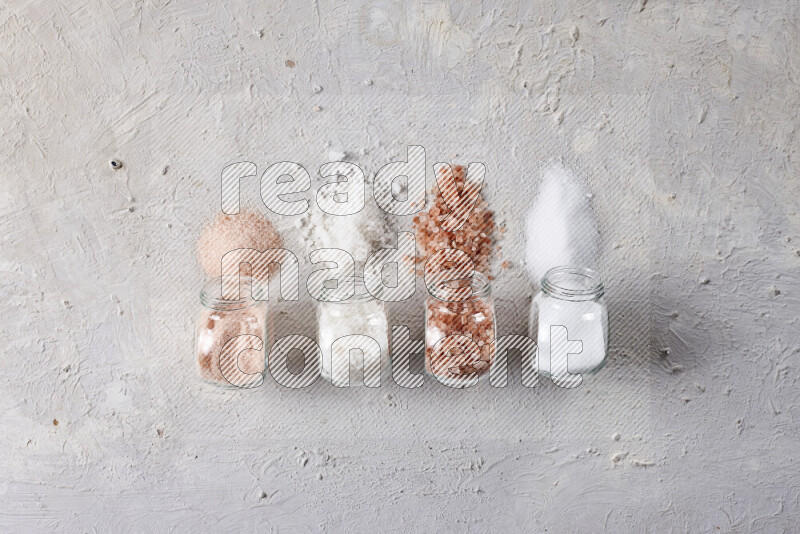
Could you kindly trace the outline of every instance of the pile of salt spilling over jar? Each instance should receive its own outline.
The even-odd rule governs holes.
[[[430,284],[425,305],[425,371],[444,384],[455,387],[466,387],[489,375],[494,359],[494,342],[497,332],[494,307],[492,299],[489,269],[494,249],[495,216],[479,193],[469,215],[458,228],[447,230],[443,223],[454,211],[439,189],[435,188],[431,208],[413,218],[419,254],[417,260],[428,268],[433,262],[446,269],[449,260],[441,261],[442,256],[437,256],[443,251],[459,252],[448,257],[460,256],[471,261],[470,275],[459,281],[469,287],[469,296],[464,300],[449,298],[446,293],[455,288]],[[468,189],[476,186],[467,179],[465,166],[455,165],[449,168],[441,167],[439,173],[452,171],[456,192],[448,196],[452,205],[454,194],[467,197]]]
[[[529,336],[538,343],[539,351],[538,363],[540,373],[554,377],[588,373],[599,370],[605,364],[608,342],[608,316],[604,297],[605,287],[599,273],[591,268],[599,264],[600,250],[600,233],[592,205],[588,182],[572,169],[560,162],[555,162],[543,168],[537,195],[526,216],[526,267],[532,279],[541,283],[541,289],[531,303]]]
[[[197,258],[207,278],[200,293],[200,311],[196,327],[195,346],[196,361],[199,374],[204,381],[223,387],[252,387],[260,383],[266,370],[265,351],[258,349],[268,342],[269,335],[267,301],[254,299],[251,295],[252,279],[247,276],[241,277],[240,298],[228,300],[222,298],[221,260],[225,253],[235,249],[246,248],[261,250],[281,247],[282,240],[276,229],[266,217],[251,211],[245,210],[236,215],[219,214],[202,230],[197,242]]]

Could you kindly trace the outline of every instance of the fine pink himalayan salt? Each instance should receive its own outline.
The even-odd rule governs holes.
[[[270,221],[263,216],[256,213],[244,211],[235,215],[220,214],[209,224],[205,227],[197,241],[197,257],[205,273],[211,278],[221,276],[221,261],[224,254],[230,251],[242,248],[250,248],[262,251],[269,249],[282,247],[282,239]]]

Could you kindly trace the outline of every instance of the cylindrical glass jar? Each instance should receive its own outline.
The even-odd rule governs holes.
[[[267,342],[267,302],[252,299],[250,292],[251,281],[249,277],[241,277],[241,298],[237,300],[225,300],[221,298],[221,278],[217,277],[204,283],[200,296],[201,308],[196,330],[196,355],[199,374],[204,381],[223,387],[234,387],[223,374],[220,368],[220,354],[222,349],[229,340],[240,335],[254,335],[260,337],[264,346]],[[244,373],[249,374],[264,373],[266,368],[266,351],[245,350],[240,353],[238,360],[238,368]]]
[[[590,268],[566,266],[558,266],[547,271],[541,281],[541,290],[532,300],[528,335],[538,343],[538,354],[539,372],[549,376],[552,368],[556,368],[556,363],[551,362],[551,358],[566,358],[567,354],[553,354],[551,347],[552,337],[555,333],[554,327],[565,327],[566,331],[557,335],[566,336],[563,341],[581,341],[580,352],[569,353],[567,370],[571,374],[582,374],[596,372],[605,364],[608,344],[608,320],[607,309],[604,297],[605,289],[600,274]]]
[[[456,387],[464,387],[489,375],[490,368],[494,361],[496,330],[495,310],[491,293],[491,286],[487,275],[475,272],[470,280],[460,282],[468,284],[471,288],[471,296],[465,300],[457,302],[446,301],[445,288],[429,287],[430,294],[426,300],[425,335],[425,371],[443,383]],[[448,341],[442,341],[449,336],[454,336]]]
[[[364,385],[365,369],[370,377],[366,385],[372,385],[376,377],[369,374],[370,369],[380,368],[380,375],[385,380],[389,375],[390,370],[389,349],[389,327],[384,302],[373,297],[365,287],[363,277],[355,276],[355,292],[353,296],[343,301],[332,301],[320,299],[317,306],[318,341],[322,354],[320,370],[323,377],[338,386],[353,385]],[[377,342],[379,353],[375,350],[375,344],[367,343],[364,350],[350,350],[356,347],[346,341],[336,342],[345,336],[366,336]],[[327,292],[323,287],[322,292]]]

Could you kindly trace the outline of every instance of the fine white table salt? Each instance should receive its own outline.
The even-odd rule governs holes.
[[[591,268],[597,268],[600,244],[598,225],[591,204],[591,195],[587,186],[578,176],[561,163],[554,163],[543,170],[538,188],[538,193],[526,217],[525,225],[526,231],[525,265],[533,281],[539,283],[544,273],[553,267],[567,265],[578,265]]]
[[[599,261],[600,236],[596,218],[591,205],[591,195],[586,183],[562,163],[556,161],[543,169],[537,195],[526,217],[526,267],[534,283],[540,284],[546,272],[556,267],[567,266],[597,268]],[[558,298],[540,291],[532,302],[529,334],[539,345],[539,371],[549,375],[551,368],[563,367],[563,359],[568,357],[568,371],[573,374],[580,374],[596,370],[605,361],[607,344],[607,312],[603,301],[590,298],[578,299]],[[554,325],[566,327],[569,340],[581,341],[583,347],[579,353],[567,355],[561,349],[551,356],[551,336]]]
[[[532,316],[531,334],[538,333],[539,359],[539,372],[549,374],[551,368],[562,367],[566,357],[570,374],[579,374],[591,372],[602,365],[606,355],[607,312],[603,304],[593,301],[567,301],[550,297],[540,292],[534,299],[533,307],[538,311],[538,322],[536,315]],[[582,341],[582,349],[579,353],[566,355],[557,350],[555,354],[551,351],[551,331],[552,326],[565,326],[570,340]]]

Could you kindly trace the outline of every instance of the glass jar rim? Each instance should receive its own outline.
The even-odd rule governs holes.
[[[253,279],[249,276],[239,276],[240,290],[240,298],[235,300],[229,300],[223,299],[221,295],[222,289],[222,277],[216,277],[206,281],[203,285],[200,294],[200,302],[204,307],[220,311],[231,311],[244,309],[255,305],[257,301],[252,298],[251,289]]]
[[[365,280],[363,275],[352,275],[354,276],[345,277],[343,281],[353,281],[355,288],[354,294],[345,300],[327,300],[321,297],[326,296],[327,292],[332,292],[339,291],[338,286],[336,289],[328,288],[323,285],[320,290],[320,295],[317,299],[320,303],[331,304],[346,304],[356,302],[364,302],[372,300],[376,300],[376,297],[370,293],[366,286]],[[378,293],[382,293],[382,288],[378,288]]]
[[[472,294],[467,300],[488,297],[491,293],[491,282],[487,275],[474,270],[471,277],[460,279],[452,280],[452,282],[456,282],[469,281],[469,284],[472,289]],[[439,298],[444,296],[445,288],[438,284],[435,284],[428,287],[429,295],[436,299],[447,302],[450,300],[445,298]]]
[[[548,270],[544,275],[541,281],[542,291],[547,295],[561,300],[578,301],[596,300],[603,296],[606,291],[600,275],[597,271],[586,267],[572,266],[558,266]]]

